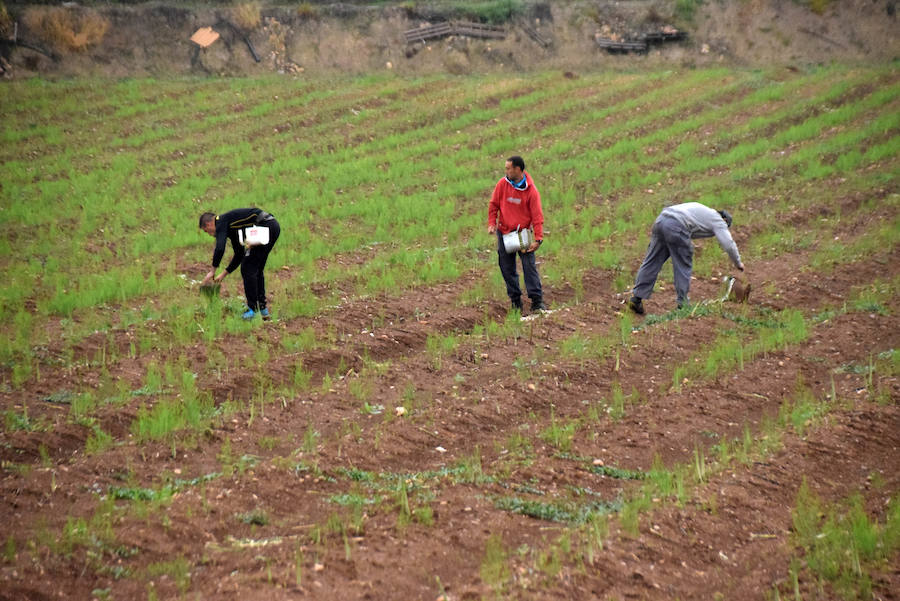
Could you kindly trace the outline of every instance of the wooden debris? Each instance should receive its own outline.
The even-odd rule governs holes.
[[[423,43],[427,40],[440,38],[452,35],[456,35],[486,39],[504,39],[506,35],[506,29],[472,22],[444,22],[438,24],[426,26],[404,31],[404,36],[408,44],[419,42]]]
[[[457,22],[453,24],[454,34],[459,35],[476,38],[489,39],[503,39],[507,36],[505,29],[478,23],[464,22]]]
[[[648,46],[646,42],[640,41],[618,41],[607,38],[596,38],[595,41],[599,47],[605,49],[611,53],[644,52],[647,50]]]
[[[427,40],[447,36],[452,34],[452,29],[449,23],[445,22],[440,24],[427,26],[405,31],[404,33],[407,43],[424,42]]]
[[[522,29],[528,36],[542,47],[547,49],[551,44],[551,42],[542,37],[534,28],[527,24],[523,23],[521,25]]]
[[[191,36],[190,41],[202,48],[206,48],[219,39],[220,34],[210,27],[204,27],[199,29]]]
[[[610,53],[623,53],[634,52],[639,53],[646,52],[651,44],[683,40],[687,38],[687,33],[676,29],[670,26],[666,26],[658,31],[648,33],[634,39],[627,39],[621,40],[598,36],[595,37],[595,41],[599,47],[605,49]]]

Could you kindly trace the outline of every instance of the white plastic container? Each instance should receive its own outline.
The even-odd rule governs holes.
[[[269,228],[264,226],[255,226],[240,230],[238,231],[240,245],[251,247],[256,246],[265,245],[269,243]]]
[[[503,241],[506,252],[510,254],[527,249],[535,240],[533,231],[530,229],[516,229],[518,230],[503,235]]]

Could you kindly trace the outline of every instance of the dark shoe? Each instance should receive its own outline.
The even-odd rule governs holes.
[[[517,300],[511,300],[511,310],[517,310],[521,313],[523,309],[523,305],[521,300],[519,299],[515,299]]]
[[[629,309],[630,309],[635,313],[641,315],[645,313],[644,309],[642,305],[642,299],[633,296],[626,303]]]
[[[677,309],[680,310],[686,307],[690,307],[690,301],[687,299],[681,299],[677,301]]]
[[[537,313],[547,311],[547,307],[541,299],[532,301],[531,306],[531,313]]]

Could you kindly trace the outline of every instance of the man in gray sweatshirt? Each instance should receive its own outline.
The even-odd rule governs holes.
[[[666,207],[653,224],[650,243],[645,257],[638,271],[632,296],[627,303],[631,310],[639,314],[644,314],[642,300],[650,297],[659,272],[667,259],[672,258],[677,304],[680,309],[687,302],[692,270],[693,246],[691,239],[715,237],[738,269],[744,270],[737,247],[728,229],[732,222],[731,214],[724,210],[715,210],[695,201]]]

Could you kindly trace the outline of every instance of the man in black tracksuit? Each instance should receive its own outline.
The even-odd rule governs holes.
[[[241,208],[219,215],[204,212],[200,217],[199,228],[217,239],[212,261],[212,268],[205,277],[201,285],[213,282],[219,283],[240,265],[248,309],[241,317],[250,320],[259,312],[263,319],[269,319],[270,315],[267,306],[265,288],[264,269],[268,256],[280,234],[280,226],[272,215],[257,208]],[[246,247],[240,243],[245,229],[254,226],[261,226],[269,228],[269,240],[267,244]],[[226,268],[217,277],[215,273],[224,255],[226,242],[230,239],[234,252],[234,256]]]

